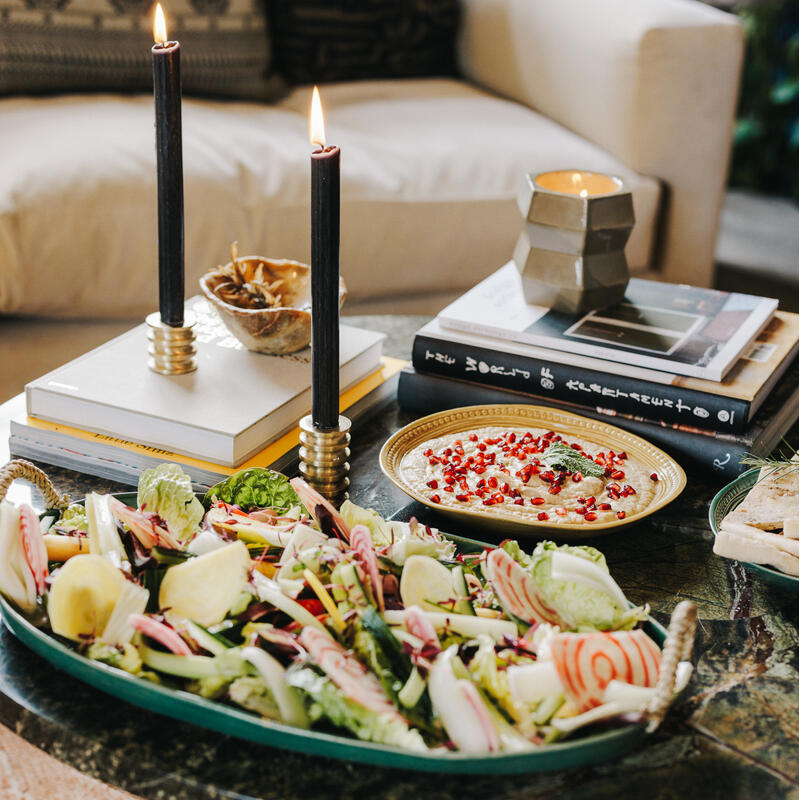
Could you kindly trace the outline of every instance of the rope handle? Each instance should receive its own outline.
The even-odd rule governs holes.
[[[692,601],[684,600],[677,605],[672,613],[662,653],[659,675],[655,693],[645,712],[648,723],[647,730],[649,734],[657,729],[663,720],[673,697],[675,687],[677,668],[679,663],[690,659],[694,643],[698,614],[696,605]]]
[[[34,484],[43,494],[47,508],[63,509],[69,505],[70,500],[68,495],[59,494],[48,476],[43,471],[26,460],[20,459],[13,459],[0,468],[0,502],[4,499],[12,483],[18,479],[24,479]]]

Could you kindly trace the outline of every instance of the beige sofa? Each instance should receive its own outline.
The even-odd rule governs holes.
[[[669,281],[711,283],[714,240],[725,177],[742,50],[742,32],[735,18],[693,0],[466,0],[459,45],[462,80],[441,79],[355,82],[321,87],[329,139],[342,147],[342,270],[354,302],[387,298],[407,309],[425,298],[466,288],[509,259],[521,224],[513,199],[524,173],[572,167],[620,175],[632,190],[637,221],[627,251],[632,270]],[[152,98],[148,96],[97,95],[0,99],[0,313],[65,318],[139,318],[157,305],[155,178]],[[184,138],[187,294],[205,270],[227,258],[230,240],[238,238],[242,251],[305,260],[309,254],[309,87],[299,87],[273,106],[184,99]],[[14,329],[6,319],[0,337]]]

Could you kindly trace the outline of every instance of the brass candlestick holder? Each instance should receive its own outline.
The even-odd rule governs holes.
[[[186,312],[183,326],[173,327],[162,323],[159,312],[153,312],[145,318],[148,326],[148,365],[154,372],[164,375],[178,375],[192,372],[197,369],[196,332],[196,321],[192,313]]]
[[[310,414],[300,420],[300,459],[299,470],[302,477],[317,491],[332,503],[337,506],[347,498],[350,448],[349,450],[351,421],[340,414],[338,428],[329,430],[318,429],[314,424]]]

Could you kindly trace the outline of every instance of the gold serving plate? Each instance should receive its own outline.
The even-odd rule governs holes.
[[[644,439],[612,425],[551,408],[532,405],[483,405],[458,408],[425,416],[406,426],[389,438],[381,449],[380,466],[386,476],[407,495],[437,512],[458,521],[492,527],[497,533],[518,536],[541,536],[544,531],[554,538],[565,540],[579,540],[609,533],[614,529],[637,522],[673,501],[686,486],[686,475],[678,463],[667,454]],[[544,428],[568,437],[578,437],[594,443],[604,449],[627,452],[630,459],[634,459],[659,476],[653,500],[646,508],[621,520],[592,523],[556,523],[534,519],[522,520],[509,510],[496,506],[478,509],[451,507],[434,503],[412,487],[401,466],[405,455],[424,442],[437,437],[489,426],[499,426],[511,428]]]

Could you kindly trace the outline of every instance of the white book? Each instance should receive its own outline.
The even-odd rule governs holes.
[[[274,356],[250,352],[228,333],[204,299],[196,298],[189,304],[198,321],[198,371],[180,376],[159,376],[147,366],[147,326],[142,324],[103,345],[37,379],[25,386],[27,413],[32,416],[226,465],[236,467],[293,427],[311,409],[311,369],[309,348],[294,354]],[[345,325],[340,326],[340,391],[344,391],[378,368],[385,335]]]
[[[643,368],[716,381],[720,381],[771,319],[777,307],[778,300],[695,287],[631,279],[624,300],[613,307],[584,314],[571,315],[526,303],[518,272],[513,262],[510,262],[441,311],[437,318],[442,327],[599,359],[628,364]]]

